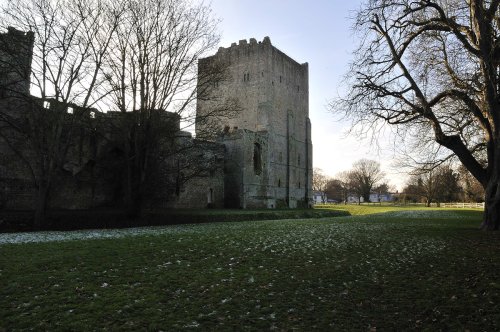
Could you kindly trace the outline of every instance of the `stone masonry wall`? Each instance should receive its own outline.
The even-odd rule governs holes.
[[[230,188],[239,188],[239,207],[255,205],[271,208],[284,206],[295,207],[309,204],[312,198],[311,184],[312,180],[312,150],[310,124],[308,116],[308,64],[299,64],[272,45],[269,38],[265,37],[262,42],[241,40],[238,45],[234,43],[228,48],[222,48],[213,56],[199,61],[200,72],[213,61],[223,62],[229,70],[228,80],[214,83],[210,93],[215,97],[198,100],[197,110],[198,114],[205,114],[215,107],[213,100],[223,100],[227,98],[237,98],[244,109],[237,118],[219,118],[221,132],[225,133],[224,142],[229,151],[236,151],[241,164],[240,175],[226,174],[226,191]],[[249,156],[261,136],[266,137],[265,149],[260,150],[266,161],[263,172],[256,176],[246,170],[252,167],[253,160]],[[241,129],[247,130],[242,138],[236,139],[227,135],[230,131],[234,133]],[[248,131],[261,134],[251,139]],[[227,164],[233,162],[234,157],[228,156]],[[236,144],[243,145],[237,148]]]
[[[262,42],[242,40],[228,48],[222,48],[213,56],[199,61],[200,73],[213,61],[223,62],[228,70],[228,79],[213,83],[209,95],[216,98],[199,98],[197,106],[198,115],[208,114],[223,99],[237,99],[244,109],[236,118],[217,118],[220,129],[218,142],[201,141],[179,131],[179,120],[175,115],[158,110],[158,118],[154,123],[167,125],[153,161],[145,204],[148,209],[225,207],[240,208],[273,208],[307,206],[312,199],[312,158],[311,127],[308,115],[308,65],[298,63],[273,46],[266,36]],[[79,209],[120,204],[123,191],[123,156],[116,130],[134,114],[99,113],[94,110],[83,110],[87,115],[68,152],[68,157],[53,183],[53,193],[48,204],[56,208]],[[29,78],[34,34],[9,29],[8,33],[0,35],[0,112],[21,121],[36,103],[38,108],[46,103],[29,95]],[[36,199],[35,190],[29,168],[5,140],[0,139],[0,208],[17,209],[28,209],[33,207]],[[62,112],[71,118],[69,107],[80,111],[77,105],[64,105],[50,100],[50,108],[44,111]],[[20,136],[7,132],[25,157],[31,158]],[[197,133],[205,128],[196,128]]]
[[[0,98],[16,95],[19,96],[29,96],[32,53],[34,38],[33,32],[23,32],[10,27],[6,33],[0,34]]]

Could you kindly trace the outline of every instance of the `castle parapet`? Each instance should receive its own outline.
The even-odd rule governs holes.
[[[202,62],[215,57],[226,57],[230,55],[233,56],[239,56],[253,52],[263,51],[265,49],[271,49],[278,53],[279,53],[280,57],[286,58],[295,64],[298,64],[303,66],[306,71],[307,69],[307,62],[302,64],[299,63],[277,48],[273,46],[271,42],[270,37],[265,36],[262,41],[258,41],[254,38],[250,38],[248,41],[245,39],[241,39],[238,43],[232,42],[230,47],[219,47],[217,53],[213,56],[201,59]]]

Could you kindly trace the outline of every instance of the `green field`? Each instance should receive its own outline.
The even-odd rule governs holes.
[[[478,231],[482,211],[474,210],[416,209],[345,206],[334,207],[348,210],[352,217],[200,224],[123,230],[0,234],[0,330],[132,330],[170,331],[177,330],[342,330],[426,330],[491,331],[500,330],[500,282],[495,272],[500,271],[500,233]]]

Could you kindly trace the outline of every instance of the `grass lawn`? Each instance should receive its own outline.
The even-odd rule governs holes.
[[[152,330],[321,330],[449,330],[500,331],[500,282],[496,274],[500,269],[500,233],[478,231],[482,212],[471,210],[440,210],[366,207],[364,212],[355,207],[349,207],[352,217],[200,224],[124,230],[86,231],[63,233],[0,234],[0,330]]]
[[[359,215],[370,215],[388,212],[407,211],[421,211],[438,210],[442,211],[447,209],[441,208],[429,208],[422,205],[414,206],[397,206],[391,203],[384,203],[380,204],[374,203],[363,204],[363,203],[359,205],[357,204],[324,204],[316,205],[315,210],[333,210],[338,211],[338,213],[346,212],[350,215],[356,216]]]

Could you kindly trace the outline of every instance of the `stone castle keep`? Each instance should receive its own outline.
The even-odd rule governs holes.
[[[230,79],[215,86],[211,93],[238,99],[244,108],[239,117],[220,120],[225,150],[225,169],[224,190],[226,207],[296,207],[311,200],[312,164],[311,125],[309,120],[308,99],[308,64],[299,64],[271,44],[269,37],[265,37],[262,42],[241,40],[238,45],[234,43],[228,48],[220,48],[215,55],[198,61],[200,72],[212,61],[221,61],[228,64]],[[211,109],[210,101],[198,100],[197,113],[203,114]]]
[[[309,207],[312,203],[312,149],[308,102],[308,65],[298,63],[272,45],[268,36],[262,42],[241,40],[227,48],[220,48],[215,55],[199,60],[198,69],[200,76],[214,62],[223,62],[228,70],[226,79],[213,83],[206,98],[198,98],[196,110],[198,116],[209,114],[216,105],[213,100],[235,99],[242,108],[236,116],[213,119],[218,129],[207,139],[192,138],[190,133],[180,131],[180,118],[175,114],[158,110],[158,122],[176,130],[176,137],[162,137],[157,160],[151,169],[154,180],[150,186],[144,204],[145,208],[284,208]],[[89,120],[93,131],[80,130],[76,141],[81,142],[70,149],[67,161],[58,174],[49,203],[51,207],[77,209],[118,205],[121,199],[120,168],[119,163],[121,152],[115,141],[112,126],[128,114],[113,112],[103,113],[89,109]],[[77,110],[77,105],[60,107],[57,102],[30,97],[28,102],[11,97],[13,86],[22,94],[29,94],[29,75],[18,75],[29,70],[33,41],[32,34],[11,29],[0,36],[1,40],[9,42],[0,44],[0,63],[8,64],[11,59],[21,59],[15,74],[3,67],[0,84],[0,113],[21,117],[34,104],[54,112],[67,112]],[[35,200],[35,191],[28,170],[0,134],[0,208],[13,209],[31,209]],[[205,123],[198,123],[196,129],[197,137],[206,132]],[[19,52],[5,51],[5,45],[12,45]],[[93,132],[102,132],[100,137]]]

